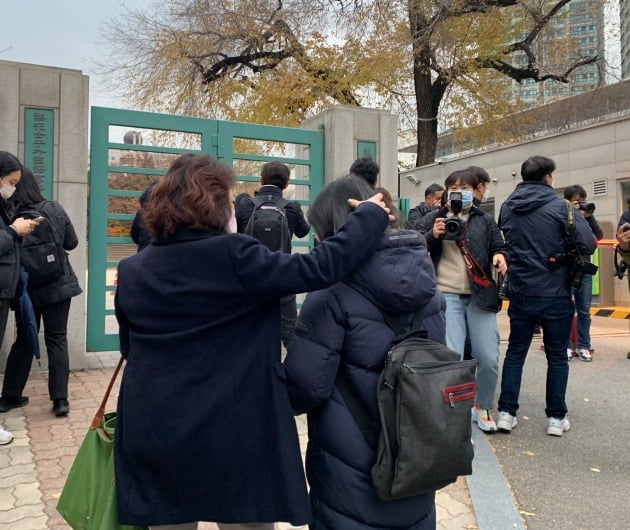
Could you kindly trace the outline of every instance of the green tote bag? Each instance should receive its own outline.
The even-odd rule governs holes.
[[[107,388],[104,396],[72,465],[57,505],[57,510],[73,530],[146,530],[148,527],[122,525],[117,522],[116,495],[115,487],[113,442],[115,430],[116,412],[105,413],[105,408],[115,380],[122,366],[123,358],[121,357]]]

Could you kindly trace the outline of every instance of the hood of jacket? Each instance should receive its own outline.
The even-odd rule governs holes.
[[[435,271],[427,249],[424,237],[416,231],[410,230],[385,232],[381,241],[375,252],[351,273],[345,281],[385,313],[394,314],[405,314],[418,311],[427,305],[435,293]]]
[[[553,188],[544,182],[532,182],[526,181],[518,184],[515,189],[505,202],[508,207],[515,212],[522,214],[530,213],[538,209],[557,196]]]

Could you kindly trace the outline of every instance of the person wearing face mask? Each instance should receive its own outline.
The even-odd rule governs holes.
[[[493,279],[493,268],[503,275],[507,270],[507,252],[505,243],[496,223],[491,216],[473,205],[473,191],[479,183],[473,171],[466,169],[453,172],[445,180],[446,202],[443,208],[424,217],[421,224],[421,231],[425,236],[437,274],[437,286],[446,296],[446,345],[463,356],[467,332],[470,340],[472,357],[478,361],[477,380],[477,400],[472,412],[478,427],[485,432],[493,432],[498,429],[491,413],[498,378],[499,336],[495,314],[499,309],[496,283]]]
[[[478,183],[473,192],[473,205],[478,206],[489,199],[490,192],[489,188],[491,181],[490,176],[485,169],[478,166],[470,166],[466,169],[473,173],[477,179]]]
[[[0,151],[0,286],[0,344],[4,336],[10,304],[14,296],[18,281],[20,264],[19,253],[19,248],[22,237],[33,231],[37,224],[35,221],[19,217],[11,222],[8,213],[8,201],[15,191],[16,187],[22,176],[22,165],[14,155],[5,151]],[[13,439],[13,435],[0,427],[0,445],[9,444]]]
[[[42,196],[38,181],[29,168],[23,168],[22,177],[16,191],[11,200],[19,215],[45,217],[44,222],[52,229],[53,233],[41,230],[34,233],[38,239],[34,242],[26,238],[22,247],[23,266],[30,275],[27,286],[28,294],[33,305],[36,326],[38,330],[43,321],[44,337],[48,358],[48,387],[53,413],[58,417],[66,416],[69,411],[68,393],[69,359],[67,337],[67,323],[72,298],[82,292],[76,275],[65,252],[75,249],[79,243],[75,230],[67,213],[57,201],[47,200]],[[8,355],[0,400],[0,413],[25,405],[28,401],[28,397],[22,394],[27,382],[33,358],[33,354],[24,329],[25,327],[19,311],[16,312],[17,336]],[[48,241],[45,234],[55,237],[64,251],[60,253],[61,275],[38,282],[29,267],[28,253],[34,243],[38,243],[43,240]]]

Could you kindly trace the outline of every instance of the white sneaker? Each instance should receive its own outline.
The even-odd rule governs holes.
[[[497,424],[497,429],[504,432],[511,432],[513,428],[517,426],[517,421],[516,417],[504,411],[499,411]]]
[[[489,409],[484,409],[480,408],[476,403],[471,410],[472,420],[477,423],[479,429],[485,432],[497,432],[497,427],[492,417]]]
[[[575,354],[573,350],[571,348],[567,348],[567,355],[569,363],[572,360]]]
[[[570,428],[570,423],[567,415],[563,418],[549,418],[549,422],[547,432],[548,435],[557,436],[562,436],[564,432],[568,431]]]
[[[580,360],[587,362],[592,362],[593,359],[591,353],[589,349],[581,348],[577,350],[577,354]]]
[[[4,445],[8,444],[13,440],[13,436],[10,432],[0,428],[0,445]]]

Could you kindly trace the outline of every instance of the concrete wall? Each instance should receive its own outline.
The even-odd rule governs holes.
[[[397,128],[398,124],[397,116],[387,111],[341,105],[337,105],[304,122],[301,128],[316,129],[323,125],[325,133],[325,183],[347,174],[351,165],[357,158],[357,141],[371,141],[376,142],[376,161],[380,167],[379,185],[388,189],[396,197],[398,192]]]
[[[452,171],[474,165],[484,167],[496,182],[491,187],[490,193],[495,202],[495,218],[502,203],[520,181],[520,167],[523,161],[532,155],[543,155],[555,160],[558,169],[554,173],[554,188],[561,189],[573,184],[581,184],[588,193],[589,199],[596,203],[596,216],[607,238],[612,238],[621,212],[627,207],[621,200],[621,182],[630,182],[630,118],[620,118],[569,132],[556,134],[542,138],[422,167],[403,172],[400,179],[401,197],[408,197],[414,206],[424,199],[424,189],[433,182],[443,184],[445,179]],[[627,282],[613,279],[611,271],[612,255],[610,248],[601,248],[600,253],[603,260],[600,268],[603,305],[614,304],[630,306],[630,295],[627,288]],[[606,181],[608,192],[602,196],[593,197],[593,181]],[[409,180],[408,175],[421,180],[417,185]]]
[[[52,108],[54,116],[53,198],[62,204],[71,218],[79,239],[79,246],[70,253],[70,260],[82,287],[86,290],[87,262],[87,212],[88,178],[87,164],[88,148],[88,78],[79,71],[51,67],[0,61],[0,149],[12,152],[24,161],[24,111],[26,107]],[[85,334],[86,298],[85,292],[72,300],[68,324],[68,338],[71,369],[80,369],[86,366]],[[0,370],[4,369],[7,351],[15,337],[15,324],[10,319],[0,353]],[[47,368],[45,350],[42,333],[40,339],[42,354],[42,370]]]

